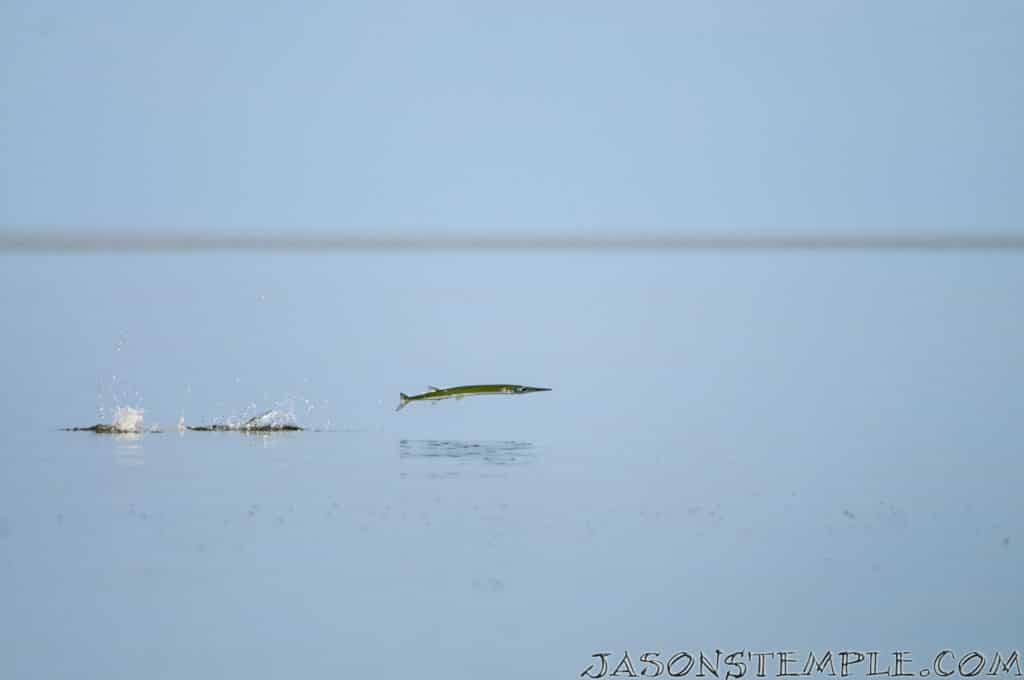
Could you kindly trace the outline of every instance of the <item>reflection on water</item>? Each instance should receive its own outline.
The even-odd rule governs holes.
[[[136,467],[141,466],[145,463],[143,447],[142,435],[134,432],[129,432],[114,434],[115,446],[115,460],[119,466]]]
[[[399,445],[400,457],[404,465],[419,462],[430,465],[427,471],[427,477],[453,477],[474,469],[482,476],[486,476],[485,470],[491,466],[500,467],[520,465],[532,462],[537,455],[532,443],[520,441],[440,440],[412,440],[402,439]],[[408,472],[402,471],[402,477],[408,476]]]

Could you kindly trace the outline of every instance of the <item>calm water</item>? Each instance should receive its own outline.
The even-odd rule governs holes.
[[[1024,260],[1006,255],[542,255],[4,257],[0,269],[5,323],[0,474],[0,678],[384,677],[459,678],[577,678],[596,652],[855,649],[909,650],[924,661],[940,650],[1019,648],[1024,558],[1021,504],[1024,383]],[[201,425],[266,408],[285,408],[313,431],[265,436],[172,431],[179,419]],[[485,381],[551,386],[551,393],[413,405],[395,414],[398,392]],[[107,420],[117,404],[145,408],[145,422],[169,431],[132,437],[58,432],[55,428]]]

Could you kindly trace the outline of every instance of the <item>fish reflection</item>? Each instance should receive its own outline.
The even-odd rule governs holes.
[[[399,445],[400,457],[403,462],[412,463],[416,461],[442,463],[454,466],[434,470],[432,476],[458,476],[460,468],[477,465],[506,467],[525,464],[533,461],[536,454],[533,443],[520,441],[438,440],[412,440],[402,439]]]

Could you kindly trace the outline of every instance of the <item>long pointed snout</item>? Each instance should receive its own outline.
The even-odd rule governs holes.
[[[551,391],[552,388],[534,387],[524,387],[523,390],[525,392],[534,392]]]

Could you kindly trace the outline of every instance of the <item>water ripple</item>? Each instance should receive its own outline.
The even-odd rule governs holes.
[[[400,456],[402,460],[441,460],[462,464],[482,463],[487,465],[506,466],[525,464],[534,460],[536,454],[533,443],[520,441],[442,440],[414,440],[402,439],[399,446]]]

